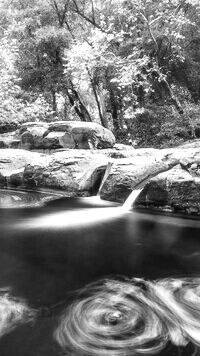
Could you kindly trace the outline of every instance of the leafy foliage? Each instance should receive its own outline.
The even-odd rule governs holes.
[[[0,10],[1,16],[0,31],[2,52],[1,79],[2,83],[0,95],[3,103],[1,107],[2,117],[9,113],[10,117],[38,119],[77,119],[87,121],[96,121],[113,130],[118,140],[131,143],[136,142],[140,145],[166,145],[197,136],[198,131],[200,88],[200,5],[198,0],[114,0],[104,0],[39,0],[13,1],[3,0]]]

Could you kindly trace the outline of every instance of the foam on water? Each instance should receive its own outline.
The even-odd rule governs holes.
[[[55,333],[55,337],[63,349],[74,351],[73,355],[108,356],[123,356],[146,355],[156,354],[163,350],[169,341],[174,345],[178,347],[184,347],[190,342],[199,347],[200,345],[200,278],[193,278],[177,279],[171,278],[155,281],[148,281],[136,278],[126,279],[106,279],[90,285],[83,289],[79,295],[77,300],[64,312],[60,324]]]
[[[4,289],[0,289],[0,337],[10,332],[18,326],[22,324],[32,322],[35,318],[37,313],[27,305],[25,301],[19,298],[15,298],[11,296],[9,292]]]

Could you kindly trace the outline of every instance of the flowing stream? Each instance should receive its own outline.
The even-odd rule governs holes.
[[[100,355],[104,356],[165,355],[174,356],[182,355],[191,356],[200,354],[200,220],[160,215],[131,209],[133,194],[131,199],[122,207],[117,204],[100,200],[99,197],[83,198],[66,198],[45,193],[8,191],[2,190],[0,194],[0,356],[58,356],[62,355],[79,356]]]

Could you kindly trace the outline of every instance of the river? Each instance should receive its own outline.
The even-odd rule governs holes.
[[[195,292],[192,300],[194,313],[188,309],[187,314],[193,319],[191,326],[200,335],[198,323],[200,312],[200,290],[198,289],[200,272],[200,220],[168,216],[121,208],[118,204],[101,201],[98,197],[84,198],[70,198],[57,196],[49,200],[49,195],[24,192],[6,191],[1,190],[0,211],[0,356],[11,356],[108,355],[138,355],[143,354],[174,355],[200,355],[198,346],[199,340],[190,330],[184,330],[185,320],[175,308],[173,293],[187,289],[187,293]],[[146,340],[144,349],[133,342],[129,341],[131,329],[127,331],[126,337],[120,338],[107,329],[111,328],[120,331],[119,326],[133,325],[122,314],[127,312],[131,298],[132,309],[136,308],[135,303],[141,308],[143,302],[152,310],[157,318],[159,313],[157,309],[159,305],[162,322],[174,325],[163,329],[160,325],[152,340]],[[73,324],[75,319],[88,318],[87,310],[94,316],[95,323],[91,322],[92,328],[101,323],[106,340],[96,330],[95,339],[83,320],[79,326]],[[108,305],[119,294],[125,302],[127,297],[129,301],[125,308],[119,298],[117,307]],[[172,301],[172,308],[165,303],[168,312],[166,316],[162,304],[170,290],[168,301]],[[107,314],[106,318],[100,318],[102,303]],[[96,301],[101,300],[94,315],[94,306],[89,306]],[[156,306],[146,301],[147,295],[143,295],[145,290],[149,299],[153,298]],[[142,295],[143,301],[131,296],[135,294]],[[70,335],[65,336],[67,324],[70,329]],[[152,318],[152,325],[158,325],[157,319]],[[73,307],[66,312],[66,307],[71,305]],[[81,326],[85,328],[83,333],[80,332]],[[83,340],[90,335],[90,341]],[[89,309],[84,309],[85,301]],[[108,339],[110,347],[105,346]],[[143,314],[145,320],[149,314]],[[170,323],[167,317],[171,315]],[[69,340],[70,348],[66,345]],[[124,295],[125,290],[130,291]]]

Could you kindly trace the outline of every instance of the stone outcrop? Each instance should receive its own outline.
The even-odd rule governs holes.
[[[36,152],[32,152],[24,150],[18,149],[0,149],[0,187],[4,187],[13,183],[10,182],[15,178],[12,177],[16,177],[16,181],[14,184],[15,186],[23,184],[22,183],[23,174],[25,166],[31,162],[34,164],[34,162],[37,163],[46,158],[46,156],[42,154]]]
[[[184,157],[180,159],[180,163],[171,169],[152,178],[145,186],[136,202],[136,206],[140,207],[144,206],[145,207],[157,209],[163,211],[194,214],[200,214],[200,151],[196,149],[192,152],[190,148]]]
[[[160,153],[160,151],[156,150],[150,150],[149,152],[145,150],[136,150],[132,152],[132,157],[117,159],[114,160],[108,165],[104,181],[100,190],[101,198],[106,200],[117,201],[123,203],[129,195],[134,189],[138,189],[144,186],[147,181],[152,177],[156,175],[161,172],[165,171],[177,164],[179,160],[169,157],[167,152]]]
[[[22,124],[20,128],[16,131],[0,134],[0,148],[20,148],[30,150],[51,150],[49,151],[60,149],[101,149],[112,148],[115,143],[115,138],[112,132],[98,124],[93,122],[69,121],[59,121],[50,123],[42,122],[30,122]]]
[[[49,151],[60,149],[101,149],[112,148],[115,143],[115,138],[111,131],[94,122],[68,121],[60,121],[51,123],[39,122],[30,122],[22,124],[20,128],[16,131],[0,134],[0,148],[20,148],[30,150],[51,150]]]
[[[132,151],[132,157],[112,160],[107,167],[104,180],[100,190],[100,194],[103,199],[117,201],[123,203],[133,190],[142,189],[134,205],[138,207],[156,209],[160,211],[175,212],[194,214],[200,214],[200,150],[196,141],[194,148],[189,144],[185,148],[185,145],[179,148],[158,150],[138,150]]]
[[[96,194],[99,188],[100,181],[105,171],[107,164],[107,160],[104,156],[87,152],[80,150],[68,150],[70,151],[57,152],[48,157],[50,158],[39,163],[41,164],[29,164],[25,167],[23,179],[26,186],[37,187],[44,187],[54,189],[62,189],[74,196],[79,195],[91,195]]]
[[[135,202],[136,207],[159,209],[160,211],[177,212],[200,215],[200,144],[196,141],[194,147],[189,144],[176,148],[159,150],[155,149],[135,149],[128,146],[120,145],[102,150],[65,149],[49,154],[36,152],[20,149],[0,149],[0,187],[24,187],[33,189],[44,188],[60,190],[69,196],[87,196],[96,194],[100,188],[100,195],[102,199],[115,201],[123,203],[134,189],[143,189]],[[59,133],[61,140],[64,134],[59,126],[55,126],[56,131],[49,130],[46,136],[53,140],[53,133]],[[35,125],[30,125],[28,129],[33,130]],[[22,127],[21,134],[28,131]]]
[[[13,121],[0,116],[0,134],[8,133],[18,129],[19,125],[17,122],[13,122]]]
[[[0,187],[10,186],[11,187],[24,187],[33,189],[46,188],[50,189],[63,190],[70,196],[87,196],[96,194],[98,190],[108,162],[108,158],[102,155],[82,150],[68,150],[54,153],[51,155],[43,154],[36,152],[32,152],[24,150],[0,149]]]
[[[0,149],[3,148],[20,148],[21,146],[21,141],[19,137],[18,136],[15,131],[7,133],[1,134],[0,135]]]
[[[66,136],[62,141],[63,147],[71,148],[86,149],[97,148],[99,149],[113,147],[115,143],[115,138],[111,131],[94,122],[66,121],[67,122],[59,121],[61,122],[56,122],[49,125],[49,130],[54,131],[65,132]]]
[[[48,131],[48,124],[44,123],[26,123],[28,124],[23,124],[20,130],[19,131],[19,135],[21,142],[21,148],[31,150],[35,149],[35,150],[39,149],[43,149],[43,140],[45,136],[45,135]]]

